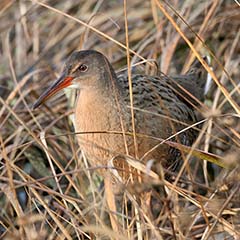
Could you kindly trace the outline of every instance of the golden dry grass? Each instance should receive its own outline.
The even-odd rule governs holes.
[[[0,137],[0,239],[182,239],[237,239],[240,235],[240,177],[239,173],[240,155],[240,96],[239,86],[240,82],[240,14],[238,1],[222,0],[207,1],[181,0],[172,1],[148,0],[127,1],[124,8],[124,1],[61,1],[20,1],[2,0],[0,4]],[[111,229],[107,215],[108,210],[101,185],[102,179],[97,175],[96,168],[90,167],[78,149],[71,119],[74,94],[67,91],[65,95],[50,101],[39,110],[32,112],[30,107],[43,90],[54,80],[67,56],[76,49],[96,49],[104,53],[117,70],[148,59],[154,59],[164,73],[184,72],[195,58],[206,54],[211,56],[213,69],[208,69],[214,81],[205,101],[205,106],[202,112],[204,116],[204,126],[192,150],[187,149],[187,160],[192,155],[211,160],[222,159],[221,166],[197,158],[190,172],[189,181],[182,180],[180,174],[176,174],[176,181],[172,182],[162,179],[152,172],[145,183],[128,186],[118,200],[122,207],[117,216],[122,233],[118,234]],[[154,196],[153,211],[156,215],[156,219],[151,221],[134,197],[151,188]],[[140,64],[141,70],[152,75],[157,69],[150,60],[147,64]],[[140,165],[135,167],[141,172],[145,169]],[[190,169],[187,161],[182,170]],[[128,26],[127,36],[125,30]]]

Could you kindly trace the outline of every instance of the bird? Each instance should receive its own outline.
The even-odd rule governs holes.
[[[55,81],[44,91],[33,105],[33,109],[37,108],[51,97],[64,88],[74,88],[79,90],[75,106],[75,127],[78,143],[92,167],[99,167],[99,174],[103,176],[106,186],[108,185],[110,200],[113,195],[111,191],[112,186],[109,182],[108,171],[109,161],[117,156],[130,156],[146,165],[151,160],[155,161],[153,167],[157,171],[160,165],[175,172],[181,165],[182,154],[179,150],[168,144],[158,144],[165,139],[169,139],[190,147],[198,136],[198,131],[193,128],[184,129],[190,125],[196,123],[199,119],[196,109],[204,99],[204,86],[206,82],[207,72],[199,61],[194,62],[187,73],[183,75],[171,76],[160,74],[154,76],[143,74],[132,74],[130,80],[127,73],[117,74],[108,60],[103,54],[95,50],[74,51],[66,61],[59,78]],[[131,176],[135,182],[139,180],[137,171],[121,160],[114,165],[125,184]],[[113,228],[117,229],[114,218],[110,216]],[[113,210],[117,210],[113,203],[109,202]],[[180,131],[182,132],[173,138],[170,137]],[[131,91],[128,84],[132,86]]]
[[[154,76],[139,74],[133,74],[131,77],[132,89],[132,107],[130,100],[129,80],[127,74],[117,74],[108,60],[102,53],[94,50],[84,50],[80,51],[75,51],[68,59],[65,64],[61,75],[38,99],[33,105],[33,109],[35,109],[62,89],[68,87],[79,89],[79,94],[77,98],[75,110],[75,131],[84,133],[78,135],[78,143],[92,166],[107,166],[108,161],[115,156],[122,154],[137,157],[144,163],[151,159],[167,168],[174,170],[181,160],[180,151],[166,144],[160,144],[158,147],[154,148],[160,141],[156,138],[166,139],[190,125],[197,122],[198,118],[194,106],[199,105],[198,101],[203,101],[204,95],[204,87],[206,80],[206,71],[200,62],[196,61],[185,75],[180,75],[169,77],[164,75]],[[174,139],[184,145],[191,146],[198,135],[195,129],[190,128],[180,134]],[[132,115],[131,107],[135,108]],[[132,119],[134,115],[134,130]],[[103,176],[106,170],[101,170]],[[127,179],[128,173],[125,174]]]

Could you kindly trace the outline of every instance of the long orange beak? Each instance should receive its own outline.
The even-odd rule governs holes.
[[[72,83],[73,77],[67,76],[63,73],[46,91],[42,93],[42,94],[33,105],[33,110],[37,108],[38,107],[52,96],[56,94],[56,93],[62,89],[67,87],[71,85]]]

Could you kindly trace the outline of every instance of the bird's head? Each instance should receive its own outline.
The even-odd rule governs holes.
[[[70,56],[66,62],[62,72],[59,78],[44,92],[42,94],[34,104],[32,109],[35,109],[39,106],[44,102],[61,90],[67,87],[75,88],[80,89],[97,89],[104,90],[110,84],[112,79],[116,77],[113,69],[111,65],[103,54],[94,50],[85,50],[83,51],[76,51]]]

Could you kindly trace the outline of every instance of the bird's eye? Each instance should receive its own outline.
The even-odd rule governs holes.
[[[86,72],[88,70],[88,66],[84,64],[81,64],[78,68],[78,70],[82,72]]]

